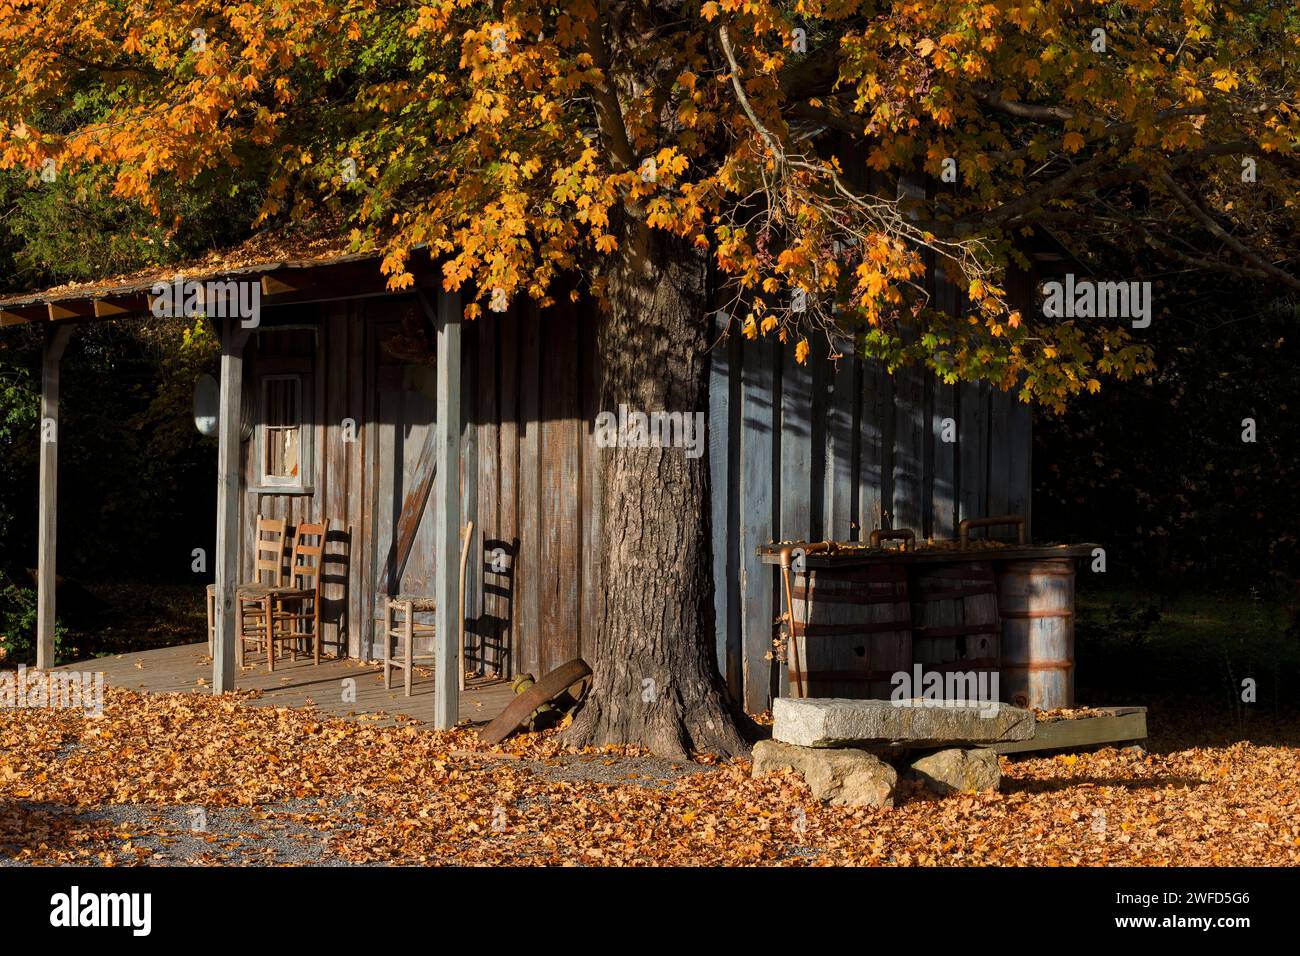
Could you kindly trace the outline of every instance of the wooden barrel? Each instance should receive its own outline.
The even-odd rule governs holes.
[[[817,569],[791,575],[795,622],[788,655],[790,696],[889,699],[892,688],[893,674],[910,671],[912,653],[910,611],[905,568],[898,564],[884,562],[853,567]]]
[[[913,641],[913,661],[927,671],[947,672],[952,671],[993,674],[999,669],[1001,624],[998,613],[997,588],[992,564],[987,561],[964,560],[947,563],[915,566],[912,579]]]
[[[1074,706],[1074,561],[1069,558],[1001,562],[998,569],[998,590],[1002,629],[1001,691],[1003,700],[1017,706],[1045,709],[1065,708]]]

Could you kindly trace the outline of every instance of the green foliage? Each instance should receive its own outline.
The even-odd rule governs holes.
[[[0,665],[11,666],[21,663],[34,664],[36,655],[37,594],[34,588],[17,585],[0,574]],[[62,659],[66,636],[65,628],[56,622],[55,637],[55,661]]]
[[[39,419],[39,378],[33,367],[38,348],[36,336],[6,329],[14,334],[0,336],[0,472],[0,540],[10,544],[14,512],[24,504],[30,507],[30,501],[19,502],[32,490],[35,472]],[[6,554],[0,561],[8,559]]]
[[[192,581],[189,553],[195,547],[212,548],[215,485],[212,479],[215,442],[198,434],[192,423],[192,392],[197,375],[214,370],[218,347],[210,329],[200,321],[148,320],[85,325],[74,337],[64,357],[61,378],[60,457],[60,574],[91,579],[139,572],[159,580]],[[17,579],[35,565],[39,434],[39,381],[40,337],[13,328],[0,338],[0,465],[0,570]]]
[[[16,291],[39,288],[67,281],[90,281],[176,261],[244,237],[261,198],[257,185],[265,171],[234,168],[204,175],[180,189],[168,176],[162,180],[156,210],[115,195],[113,170],[89,165],[75,170],[59,170],[54,182],[44,182],[35,170],[0,169],[0,288]],[[127,90],[87,70],[73,95],[55,112],[37,116],[52,129],[67,130],[98,122],[119,106]]]

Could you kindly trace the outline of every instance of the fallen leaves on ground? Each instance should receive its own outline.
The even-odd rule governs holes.
[[[1093,753],[1003,760],[1003,792],[935,798],[904,782],[894,809],[852,809],[820,805],[796,775],[751,780],[746,760],[705,766],[657,761],[631,747],[571,752],[552,734],[525,734],[489,749],[467,728],[443,733],[326,717],[311,709],[248,707],[238,695],[145,695],[109,687],[102,718],[49,709],[0,711],[0,857],[28,863],[150,863],[158,855],[141,841],[159,833],[148,825],[97,820],[94,809],[119,805],[148,808],[246,808],[252,816],[320,835],[326,857],[356,863],[615,865],[697,864],[702,865],[1295,865],[1300,863],[1300,749],[1244,743],[1151,755],[1109,748]],[[204,839],[256,846],[258,835],[215,832]]]

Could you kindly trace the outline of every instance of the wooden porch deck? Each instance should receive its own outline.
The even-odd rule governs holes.
[[[409,716],[432,728],[434,695],[432,667],[415,669],[411,698],[403,696],[401,671],[394,671],[394,690],[384,690],[382,665],[350,659],[324,660],[318,668],[306,657],[300,661],[278,658],[275,672],[267,672],[264,658],[237,670],[236,689],[262,691],[261,696],[247,702],[253,706],[313,706],[327,714],[344,717],[380,713]],[[205,642],[87,660],[55,669],[103,672],[106,685],[150,693],[211,693],[212,667]],[[501,714],[514,695],[507,680],[484,681],[470,681],[460,696],[459,719],[481,725]],[[355,701],[343,701],[343,679],[356,679]],[[373,722],[377,727],[395,723],[391,717]]]

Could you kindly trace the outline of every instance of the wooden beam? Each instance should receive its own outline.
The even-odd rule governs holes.
[[[1036,722],[1034,737],[1027,740],[995,745],[992,749],[1001,754],[1097,747],[1145,740],[1147,736],[1146,707],[1104,707],[1094,709],[1100,712],[1095,716]]]
[[[261,275],[260,280],[263,297],[269,300],[267,304],[300,304],[370,296],[395,294],[387,287],[388,277],[382,273],[380,259],[367,259],[314,267],[286,267]],[[415,288],[429,289],[431,293],[440,285],[441,277],[439,269],[423,256],[408,263],[407,270],[413,275]]]
[[[112,296],[94,300],[94,317],[99,318],[110,318],[131,315],[142,315],[149,311],[150,304],[148,295],[142,293],[124,296]]]
[[[70,327],[46,328],[42,373],[39,515],[38,520],[38,555],[37,668],[46,671],[55,665],[57,479],[60,363],[71,333]]]
[[[391,544],[385,559],[383,581],[380,592],[380,599],[396,593],[397,586],[402,579],[437,474],[436,447],[433,442],[423,448],[412,475],[413,483],[404,499],[398,519],[393,528]]]
[[[451,729],[459,717],[459,669],[458,568],[461,540],[459,449],[462,424],[461,393],[461,301],[458,293],[444,293],[439,296],[437,308],[437,403],[435,428],[436,470],[434,493],[437,521],[435,542],[436,648],[434,723],[436,729]]]
[[[236,593],[240,563],[240,468],[243,354],[250,330],[242,328],[238,319],[223,320],[221,369],[220,381],[217,517],[215,568],[216,601],[212,688],[214,693],[228,692],[235,688],[235,642],[238,636]]]
[[[39,321],[43,321],[48,318],[48,308],[45,303],[33,304],[0,308],[0,327],[5,327]]]
[[[70,300],[62,302],[50,302],[47,306],[48,319],[52,322],[63,322],[69,320],[87,319],[95,316],[94,305],[91,300]]]

